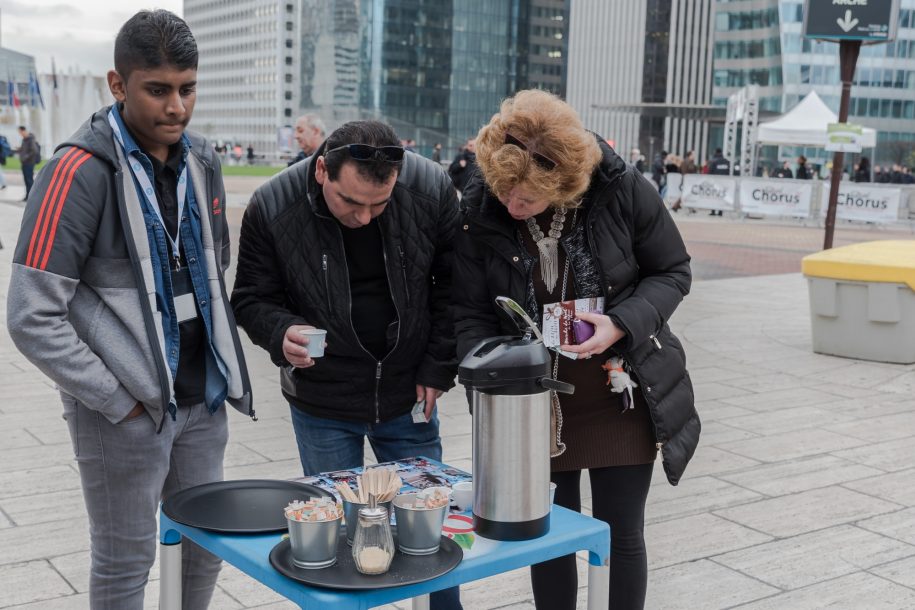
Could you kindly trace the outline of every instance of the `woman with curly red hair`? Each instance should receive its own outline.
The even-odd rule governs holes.
[[[682,347],[666,323],[691,285],[690,260],[680,236],[657,191],[602,140],[584,129],[575,111],[553,94],[529,89],[510,98],[477,136],[477,161],[480,171],[464,189],[462,230],[456,239],[453,284],[454,313],[460,358],[483,338],[517,332],[493,301],[496,296],[508,296],[523,305],[533,319],[541,320],[544,304],[594,297],[603,298],[603,311],[577,314],[579,319],[594,325],[594,335],[578,344],[561,346],[576,359],[554,354],[553,375],[576,385],[575,395],[552,396],[551,478],[557,485],[555,503],[581,511],[579,484],[582,469],[588,469],[592,488],[592,513],[611,526],[610,602],[612,608],[643,608],[647,584],[647,558],[644,540],[644,509],[656,455],[660,450],[667,479],[676,486],[697,445],[700,426]],[[577,575],[574,554],[532,566],[532,584],[537,608],[553,610],[576,607]]]

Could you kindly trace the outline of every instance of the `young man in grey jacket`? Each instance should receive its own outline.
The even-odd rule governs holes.
[[[7,311],[8,329],[17,347],[59,387],[81,479],[89,519],[91,543],[90,602],[92,608],[140,609],[156,549],[157,509],[160,500],[181,489],[222,479],[227,430],[225,402],[253,418],[251,393],[241,346],[224,286],[223,273],[229,262],[228,232],[224,212],[225,195],[219,164],[206,140],[185,132],[195,102],[197,46],[185,22],[171,13],[141,11],[125,23],[115,41],[115,70],[108,73],[108,84],[117,103],[94,114],[54,155],[40,175],[29,197],[14,258]],[[219,572],[219,560],[192,544],[184,545],[183,608],[207,607]]]

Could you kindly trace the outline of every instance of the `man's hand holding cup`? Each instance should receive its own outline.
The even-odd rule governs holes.
[[[287,361],[296,368],[308,368],[315,365],[314,358],[322,357],[324,354],[326,331],[309,325],[292,325],[286,331],[283,342],[283,353]]]

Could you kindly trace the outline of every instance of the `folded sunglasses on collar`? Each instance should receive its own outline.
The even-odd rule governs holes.
[[[349,155],[353,160],[362,161],[378,160],[393,163],[398,163],[403,160],[405,149],[400,146],[382,146],[378,147],[366,144],[354,143],[340,146],[324,152],[324,156],[346,149]]]
[[[528,153],[534,162],[546,171],[552,171],[558,164],[557,162],[539,152],[532,149],[522,141],[506,131],[504,142],[504,144],[515,146]]]

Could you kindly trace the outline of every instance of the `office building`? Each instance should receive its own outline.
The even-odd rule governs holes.
[[[255,154],[265,154],[269,159],[277,154],[278,128],[293,121],[296,104],[296,82],[300,67],[298,54],[300,33],[300,7],[298,1],[270,0],[245,0],[237,2],[224,2],[217,0],[184,0],[184,17],[194,33],[198,46],[199,54],[197,103],[191,127],[214,141],[224,141],[254,148]]]
[[[626,157],[631,148],[638,147],[648,160],[663,149],[682,155],[694,149],[699,159],[707,157],[708,128],[706,120],[711,100],[711,52],[712,0],[636,0],[624,2],[606,2],[602,0],[577,0],[571,4],[567,89],[568,100],[581,115],[586,126],[611,141]]]
[[[213,139],[254,145],[255,151],[274,157],[283,153],[282,129],[303,112],[317,112],[331,129],[349,120],[375,118],[389,122],[402,138],[416,139],[421,152],[427,152],[435,142],[442,142],[447,156],[488,121],[503,99],[521,88],[539,87],[564,95],[569,0],[465,0],[459,3],[434,0],[251,0],[229,3],[212,0],[185,0],[185,17],[197,37],[200,56],[198,99],[193,126]]]
[[[815,90],[833,111],[838,112],[841,89],[839,73],[838,44],[807,39],[802,36],[804,2],[800,0],[740,0],[715,3],[714,83],[712,96],[714,104],[725,105],[728,95],[747,84],[760,85],[760,109],[782,113],[793,107],[811,90]],[[896,162],[915,147],[915,0],[901,0],[896,42],[862,46],[853,85],[849,121],[877,129],[876,163]],[[820,163],[832,156],[821,149],[782,147],[771,155],[790,160],[800,153]],[[712,139],[720,141],[718,130],[713,130]]]
[[[34,57],[13,50],[0,47],[0,99],[0,135],[4,135],[14,147],[21,141],[17,129],[19,125],[25,125],[40,137],[40,128],[39,121],[42,104],[34,84],[38,79]]]

